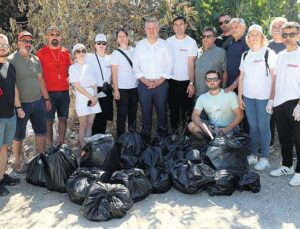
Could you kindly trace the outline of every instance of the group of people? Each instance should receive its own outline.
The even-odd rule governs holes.
[[[54,145],[53,126],[56,114],[58,121],[58,144],[63,144],[65,139],[70,100],[69,91],[69,83],[75,89],[75,108],[79,121],[79,142],[83,147],[85,137],[106,131],[107,121],[113,120],[113,101],[116,100],[117,114],[117,137],[126,131],[126,119],[128,119],[128,129],[136,127],[138,101],[141,107],[142,119],[142,136],[147,141],[151,140],[152,115],[154,106],[157,118],[157,132],[168,132],[168,113],[172,132],[177,135],[180,130],[188,130],[202,144],[206,144],[212,134],[224,134],[230,136],[242,130],[250,134],[251,142],[251,153],[248,157],[249,164],[255,164],[255,170],[263,170],[270,167],[268,156],[273,147],[275,123],[277,128],[283,158],[281,167],[270,171],[270,175],[275,176],[294,174],[289,185],[300,185],[300,160],[297,161],[296,171],[293,167],[293,146],[295,146],[298,158],[300,158],[300,49],[298,45],[300,26],[295,22],[289,22],[284,18],[275,18],[270,25],[271,42],[267,40],[260,25],[252,24],[246,34],[246,24],[242,18],[232,18],[227,13],[219,16],[219,25],[223,33],[218,38],[216,27],[208,26],[203,29],[201,39],[202,46],[198,48],[195,40],[186,34],[187,23],[185,17],[179,16],[172,21],[175,34],[166,40],[159,38],[159,25],[157,19],[148,19],[145,24],[146,37],[137,43],[135,48],[130,46],[128,34],[123,28],[116,32],[118,47],[111,55],[107,54],[108,42],[105,34],[97,34],[94,40],[95,53],[88,53],[85,45],[80,43],[74,45],[71,53],[61,45],[61,32],[58,26],[50,26],[46,32],[47,44],[33,56],[32,51],[35,37],[26,30],[18,35],[17,50],[9,55],[10,46],[6,35],[0,34],[0,180],[0,195],[6,195],[10,192],[4,186],[18,184],[20,180],[5,174],[8,147],[11,143],[15,158],[14,171],[20,173],[26,170],[21,161],[21,151],[28,120],[32,123],[38,153],[45,153],[46,143],[50,146]]]

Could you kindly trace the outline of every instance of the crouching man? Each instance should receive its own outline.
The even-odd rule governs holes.
[[[244,116],[242,111],[239,107],[237,96],[234,92],[226,93],[224,91],[221,87],[221,82],[220,73],[213,70],[209,70],[205,75],[205,80],[207,87],[209,91],[199,96],[196,102],[192,115],[192,122],[189,123],[188,128],[191,133],[195,137],[199,140],[202,145],[207,143],[208,134],[203,123],[207,124],[208,128],[213,134],[217,134],[221,131],[228,136],[230,136],[235,133],[239,132],[238,124],[240,123]],[[202,119],[202,110],[207,114],[208,120]]]

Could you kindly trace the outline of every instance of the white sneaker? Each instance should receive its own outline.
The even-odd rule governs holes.
[[[247,158],[249,165],[256,164],[258,160],[257,161],[257,156],[253,155],[249,155],[248,157],[247,155]]]
[[[295,173],[293,177],[291,179],[289,183],[289,185],[294,186],[300,185],[300,173]]]
[[[260,158],[258,162],[255,166],[254,168],[255,170],[259,170],[260,171],[270,167],[270,166],[269,162],[267,158]]]
[[[292,165],[290,168],[285,166],[282,166],[279,168],[271,170],[269,174],[272,176],[276,176],[277,177],[283,175],[287,175],[294,174],[294,169]]]
[[[269,149],[269,153],[271,153],[275,151],[274,145],[270,145]]]

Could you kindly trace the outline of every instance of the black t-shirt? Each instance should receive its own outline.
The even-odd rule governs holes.
[[[16,73],[14,68],[12,64],[9,64],[9,65],[7,73],[7,77],[5,79],[0,73],[0,118],[11,118],[14,114],[14,107],[15,93]],[[4,64],[0,63],[0,71],[1,69],[3,65]]]
[[[215,41],[215,45],[218,47],[224,48],[226,51],[228,46],[231,42],[232,40],[232,38],[229,34],[229,36],[224,36],[223,34],[219,36],[218,36]],[[227,41],[225,40],[230,39]]]

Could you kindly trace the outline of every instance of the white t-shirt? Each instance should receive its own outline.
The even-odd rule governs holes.
[[[117,65],[118,67],[118,72],[117,76],[118,80],[118,88],[121,89],[127,89],[136,88],[138,84],[136,77],[135,78],[133,69],[124,55],[117,50],[116,50],[112,53],[111,58],[111,65]],[[123,49],[119,47],[128,57],[132,62],[133,50],[135,50],[131,47],[130,46],[128,50]]]
[[[251,99],[257,99],[262,100],[269,99],[271,91],[272,85],[272,78],[268,69],[268,76],[267,74],[267,70],[264,56],[267,49],[268,48],[264,47],[255,52],[249,50],[244,61],[244,52],[241,58],[240,68],[239,66],[240,71],[244,73],[243,88],[243,95]],[[275,64],[276,60],[276,54],[273,50],[269,49],[268,60],[268,64],[270,69],[274,69]]]
[[[274,101],[273,105],[274,107],[278,106],[287,101],[296,99],[300,99],[300,49],[299,46],[296,50],[289,52],[284,50],[278,54],[276,64],[274,70],[276,76],[275,93]]]
[[[182,81],[189,80],[188,67],[188,57],[193,57],[197,56],[197,45],[195,40],[189,36],[188,35],[183,39],[177,39],[175,35],[167,39],[167,41],[171,48],[173,57],[172,79],[179,81]]]
[[[97,81],[97,85],[98,87],[102,87],[103,85],[103,80],[102,78],[100,69],[95,53],[88,53],[86,57],[86,61],[93,69],[97,77],[96,76]],[[109,55],[107,55],[103,57],[100,57],[98,54],[98,59],[101,65],[102,70],[103,74],[104,81],[111,83],[111,73],[110,60],[111,56]]]

